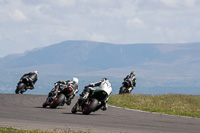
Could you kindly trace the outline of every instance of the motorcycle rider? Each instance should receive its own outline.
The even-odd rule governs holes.
[[[124,81],[128,80],[130,84],[130,88],[131,86],[132,88],[136,86],[136,81],[135,72],[133,70],[131,73],[124,78]]]
[[[91,95],[94,90],[96,90],[96,89],[92,87],[97,87],[99,86],[100,91],[101,89],[105,90],[106,89],[106,92],[108,92],[108,96],[106,100],[105,100],[101,109],[104,111],[107,110],[108,106],[107,104],[109,97],[112,92],[112,89],[111,84],[107,78],[104,78],[100,81],[95,83],[91,83],[87,86],[85,86],[83,91],[80,95],[80,97],[77,102],[77,106],[78,106],[80,111],[82,110],[81,105],[85,99],[86,99]],[[107,84],[107,88],[105,88],[103,88],[103,84]]]
[[[58,94],[58,90],[59,88],[64,90],[64,88],[60,88],[60,86],[61,84],[66,85],[67,85],[67,89],[68,87],[72,88],[68,90],[70,90],[69,97],[67,99],[66,104],[69,105],[71,104],[71,101],[74,97],[76,93],[78,93],[79,90],[78,85],[78,78],[74,77],[73,77],[71,81],[70,80],[64,81],[56,81],[58,82],[54,83],[55,87],[49,92],[48,97],[46,101],[47,105],[48,104],[54,99],[50,98]]]
[[[30,72],[23,75],[20,80],[21,80],[25,77],[28,77],[28,81],[29,85],[27,88],[32,89],[30,90],[34,89],[34,85],[36,82],[38,78],[38,71],[32,71],[34,72]]]

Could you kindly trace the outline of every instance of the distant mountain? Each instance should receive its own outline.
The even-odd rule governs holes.
[[[158,55],[159,55],[159,51],[154,44],[148,45],[143,44],[125,45],[116,45],[108,43],[104,43],[84,41],[67,41],[61,43],[42,48],[35,51],[31,51],[23,55],[19,56],[13,55],[3,58],[1,62],[3,67],[12,68],[19,68],[35,66],[40,65],[61,64],[68,67],[71,66],[79,66],[77,65],[85,66],[88,68],[100,69],[104,69],[120,67],[131,66],[136,65],[145,61],[150,60]]]
[[[40,80],[37,84],[41,93],[46,93],[56,80],[62,80],[76,76],[82,79],[81,86],[82,87],[90,82],[95,82],[94,79],[99,80],[103,77],[111,77],[114,88],[114,92],[117,93],[123,78],[132,71],[136,71],[137,82],[137,86],[135,89],[135,93],[153,94],[168,93],[182,93],[191,94],[200,93],[199,89],[200,83],[200,74],[199,70],[200,62],[200,43],[170,44],[115,44],[98,42],[84,41],[66,41],[60,43],[26,52],[22,54],[18,54],[10,55],[0,59],[1,76],[0,85],[0,92],[12,92],[18,80],[23,73],[35,70],[39,71]]]

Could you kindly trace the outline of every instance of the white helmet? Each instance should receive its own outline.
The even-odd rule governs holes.
[[[34,73],[38,74],[38,71],[34,71]]]
[[[74,77],[73,76],[72,81],[78,84],[78,78]]]

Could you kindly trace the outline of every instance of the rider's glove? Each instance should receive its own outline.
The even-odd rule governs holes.
[[[90,83],[89,85],[90,87],[94,87],[96,85],[94,83]]]
[[[84,87],[85,89],[89,87],[90,86],[86,86]]]
[[[66,83],[64,84],[68,84],[70,81],[70,80],[68,80],[64,82]]]

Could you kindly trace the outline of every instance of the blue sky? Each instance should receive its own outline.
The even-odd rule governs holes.
[[[84,40],[97,41],[121,44],[134,43],[177,43],[200,42],[200,1],[194,0],[41,0],[0,0],[0,57],[1,57],[14,53],[21,53],[25,51],[40,47],[42,47],[68,40]]]

